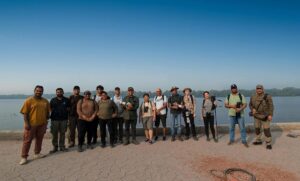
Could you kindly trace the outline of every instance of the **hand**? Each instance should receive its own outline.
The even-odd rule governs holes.
[[[201,120],[204,121],[204,117],[202,116],[201,115]]]
[[[115,114],[112,114],[112,118],[116,118],[117,117],[117,113],[113,113]]]
[[[236,109],[236,105],[229,105],[230,108],[235,109]]]
[[[196,114],[194,113],[193,117],[194,115],[194,118],[196,118]]]
[[[268,117],[268,121],[272,121],[272,116],[270,114]]]
[[[235,110],[238,114],[239,113],[243,110],[240,108],[235,108]]]
[[[256,114],[257,110],[256,112],[256,109],[252,109],[252,113],[255,114]]]

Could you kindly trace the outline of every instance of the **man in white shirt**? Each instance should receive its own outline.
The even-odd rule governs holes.
[[[166,139],[166,126],[167,112],[167,108],[168,100],[166,96],[162,94],[162,91],[159,87],[156,91],[156,96],[155,96],[153,101],[155,105],[156,109],[156,115],[155,128],[156,126],[155,133],[155,141],[158,140],[158,133],[160,122],[162,123],[163,127],[163,141],[167,140]]]
[[[119,139],[119,143],[123,144],[123,126],[124,124],[123,115],[122,115],[124,110],[122,106],[123,98],[121,95],[121,91],[119,87],[116,87],[115,90],[115,95],[111,98],[114,102],[116,105],[118,109],[118,114],[114,121],[113,122],[114,125],[113,125],[115,132],[115,142],[116,144]]]
[[[94,123],[93,126],[93,134],[92,139],[93,137],[92,143],[95,144],[97,143],[97,139],[98,135],[97,137],[98,124],[100,128],[98,117],[96,116],[94,121],[92,122]],[[95,100],[97,104],[101,99],[101,95],[104,90],[104,87],[102,85],[98,85],[96,88],[96,95],[94,95],[94,102]]]

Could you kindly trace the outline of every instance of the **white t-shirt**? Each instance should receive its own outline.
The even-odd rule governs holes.
[[[156,109],[159,109],[163,107],[164,103],[167,103],[168,102],[167,97],[163,95],[164,97],[164,98],[161,96],[156,96],[154,97],[154,101],[153,101],[156,107]],[[162,115],[165,115],[167,113],[166,110],[167,109],[164,109],[160,111],[161,116]]]
[[[101,99],[101,96],[96,95],[95,97],[95,101],[98,103]]]

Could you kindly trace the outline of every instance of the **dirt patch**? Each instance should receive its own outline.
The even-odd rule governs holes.
[[[245,170],[251,173],[255,176],[257,181],[292,181],[299,180],[295,174],[288,171],[283,170],[270,165],[266,165],[258,163],[245,163],[234,161],[228,160],[224,158],[220,157],[214,157],[209,156],[205,157],[200,157],[194,161],[192,165],[196,172],[200,172],[211,176],[213,180],[218,181],[223,181],[227,180],[223,176],[224,176],[223,171],[229,168],[240,168]],[[248,180],[252,177],[248,175],[241,172],[234,172],[228,175],[227,181],[244,181]],[[211,173],[212,169],[214,171]]]

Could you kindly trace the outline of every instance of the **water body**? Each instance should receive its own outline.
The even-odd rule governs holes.
[[[0,102],[0,130],[22,130],[23,124],[23,116],[19,113],[22,105],[24,101],[23,99],[2,99]],[[275,109],[274,118],[274,122],[278,123],[289,122],[300,122],[300,97],[275,97],[273,98]],[[220,102],[217,111],[217,120],[219,124],[228,124],[227,113],[227,109],[224,108],[224,104]],[[200,119],[200,109],[202,105],[202,101],[201,97],[196,99],[197,106],[197,110],[196,125],[203,125],[203,123]],[[253,124],[253,119],[246,114],[246,124]],[[167,121],[168,125],[170,124],[169,115]],[[137,127],[142,127],[142,125],[138,123]],[[225,100],[225,98],[219,98],[217,99]],[[247,107],[247,113],[250,111]],[[247,98],[248,103],[250,98]],[[139,100],[142,102],[142,99]]]

